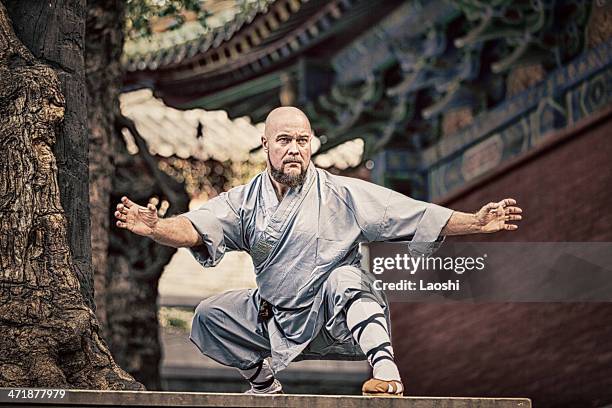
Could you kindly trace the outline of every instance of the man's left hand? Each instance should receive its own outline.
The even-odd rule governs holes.
[[[478,223],[483,233],[491,233],[503,230],[513,231],[518,229],[518,225],[509,223],[509,221],[520,221],[522,218],[522,209],[516,205],[517,201],[509,197],[498,202],[491,202],[482,207],[475,215]]]

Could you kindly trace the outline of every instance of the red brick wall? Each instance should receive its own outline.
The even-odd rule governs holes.
[[[462,241],[495,241],[499,242],[516,241],[612,241],[612,116],[607,119],[583,128],[578,132],[568,132],[568,136],[562,135],[551,136],[553,140],[563,136],[564,140],[525,160],[518,160],[510,169],[487,180],[475,189],[468,190],[464,194],[444,200],[442,204],[453,209],[470,212],[478,210],[483,204],[508,197],[515,198],[525,212],[518,231],[471,237]]]
[[[521,396],[533,398],[536,407],[597,407],[612,402],[612,303],[572,304],[528,303],[518,304],[461,304],[445,305],[394,303],[392,309],[394,347],[408,395],[501,396]],[[515,197],[526,213],[518,231],[460,239],[468,241],[612,241],[612,118],[608,115],[563,135],[555,135],[551,139],[564,141],[550,146],[527,159],[520,159],[500,173],[441,203],[449,208],[473,212],[487,202],[507,197]]]

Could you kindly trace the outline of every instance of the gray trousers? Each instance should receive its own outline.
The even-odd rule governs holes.
[[[224,365],[246,370],[272,354],[269,326],[258,320],[260,297],[257,289],[245,289],[223,293],[206,299],[199,304],[195,311],[190,338],[203,354]],[[351,334],[347,326],[345,309],[351,301],[361,297],[378,301],[385,313],[390,328],[388,307],[383,293],[371,290],[372,276],[355,267],[346,265],[333,270],[323,284],[320,302],[313,303],[313,308],[318,308],[317,313],[295,313],[295,320],[317,317],[316,331],[311,338],[299,345],[299,355],[290,357],[279,366],[286,366],[289,362],[307,359],[325,359],[364,360],[365,356]],[[278,336],[278,330],[273,334]]]

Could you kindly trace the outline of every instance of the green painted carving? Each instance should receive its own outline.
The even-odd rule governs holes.
[[[521,64],[541,62],[559,66],[568,59],[576,55],[582,48],[584,28],[587,19],[591,1],[581,0],[541,0],[535,1],[503,0],[484,2],[473,0],[462,0],[453,2],[473,25],[467,34],[454,40],[455,47],[462,48],[489,41],[499,40],[505,42],[512,52],[490,65],[493,73],[507,72],[511,67]]]

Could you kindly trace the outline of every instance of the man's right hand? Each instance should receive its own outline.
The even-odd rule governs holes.
[[[117,205],[115,215],[117,219],[116,225],[120,228],[127,229],[132,232],[141,236],[152,237],[153,232],[159,221],[156,207],[151,203],[144,207],[136,204],[124,196],[121,200],[121,203]]]

